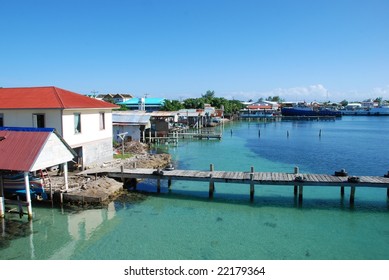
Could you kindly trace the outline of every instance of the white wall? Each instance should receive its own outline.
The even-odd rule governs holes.
[[[34,109],[15,109],[11,110],[0,110],[4,115],[4,126],[27,127],[33,127],[33,114],[45,114],[45,127],[51,128],[55,128],[57,131],[72,148],[82,147],[83,151],[83,164],[87,166],[105,161],[112,160],[113,156],[112,137],[112,109]],[[81,133],[76,134],[74,130],[74,113],[81,113]],[[100,130],[100,113],[105,113],[105,129]]]
[[[132,141],[135,141],[140,142],[141,133],[139,125],[125,126],[118,126],[114,125],[113,128],[113,139],[117,142],[121,143],[121,141],[120,137],[116,136],[118,135],[116,134],[128,132],[127,133],[125,140],[126,142],[131,136]]]
[[[63,115],[63,137],[71,147],[74,147],[84,143],[108,138],[112,138],[112,114],[110,110],[101,110],[95,109],[91,110],[81,109],[77,110],[71,109],[73,110],[64,110]],[[81,113],[81,133],[75,133],[74,126],[74,113]],[[103,130],[100,129],[100,113],[105,112],[105,129]]]
[[[63,136],[67,143],[73,148],[82,147],[83,149],[82,153],[83,163],[84,166],[91,166],[106,161],[113,160],[112,129],[112,115],[111,110],[97,109],[68,109],[63,111]],[[81,113],[81,133],[75,133],[74,124],[74,113]],[[105,113],[105,129],[100,129],[100,113]]]
[[[20,109],[4,110],[3,108],[0,112],[4,114],[4,126],[25,127],[33,127],[33,114],[45,114],[45,127],[50,128],[55,128],[60,135],[62,131],[61,110],[57,109]]]

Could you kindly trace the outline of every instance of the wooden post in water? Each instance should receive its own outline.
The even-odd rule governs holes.
[[[294,167],[294,174],[298,174],[299,172],[299,167],[295,166],[297,167]],[[294,196],[297,196],[297,185],[294,185]]]
[[[168,179],[168,189],[171,190],[171,188],[172,180],[170,179]]]
[[[341,194],[342,199],[344,196],[345,191],[344,190],[344,186],[341,186],[341,190],[340,188]]]
[[[212,199],[213,197],[214,192],[215,188],[214,185],[213,176],[212,172],[214,171],[214,165],[212,164],[210,164],[210,169],[211,173],[210,174],[209,191],[209,198]]]
[[[26,194],[27,210],[28,215],[28,219],[31,220],[33,216],[32,213],[31,195],[30,190],[29,173],[30,172],[24,172],[24,178]]]
[[[352,205],[354,204],[355,194],[355,186],[351,186],[350,197],[350,204]]]
[[[303,195],[303,185],[299,185],[299,196],[298,197],[299,203],[302,203]]]
[[[157,193],[160,193],[161,189],[161,181],[159,177],[157,180]],[[161,171],[159,167],[157,170],[157,171],[159,175]]]
[[[387,188],[387,197],[389,200],[389,188]]]
[[[252,166],[251,165],[250,182],[251,180],[250,185],[250,201],[253,202],[254,200],[254,190],[255,192],[254,187],[253,177],[254,173],[254,167]]]
[[[161,180],[159,179],[157,179],[157,193],[160,193],[161,191]]]

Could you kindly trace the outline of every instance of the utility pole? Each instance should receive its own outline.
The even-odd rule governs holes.
[[[94,90],[90,92],[92,93],[94,98],[96,98],[96,94],[99,92]]]

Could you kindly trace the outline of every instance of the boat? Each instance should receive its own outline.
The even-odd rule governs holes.
[[[341,117],[341,113],[340,111],[335,109],[329,108],[316,107],[299,104],[298,104],[291,107],[287,106],[285,108],[285,106],[281,108],[281,112],[282,116],[295,116],[316,117],[327,117],[331,116],[336,117]]]
[[[389,116],[389,105],[384,105],[380,106],[372,107],[352,106],[346,106],[346,108],[341,110],[342,115],[364,116]]]
[[[11,197],[19,196],[23,198],[27,197],[26,196],[25,183],[24,173],[19,172],[15,173],[3,174],[4,195]],[[31,199],[36,200],[43,200],[47,199],[47,195],[45,191],[43,181],[41,178],[33,176],[30,172],[29,174],[30,191]]]

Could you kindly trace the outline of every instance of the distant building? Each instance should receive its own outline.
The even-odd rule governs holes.
[[[120,94],[116,93],[118,94],[100,94],[94,97],[95,96],[89,96],[97,99],[116,104],[118,103],[127,101],[133,98],[134,97],[130,94]]]
[[[54,128],[57,132],[77,154],[75,161],[85,167],[101,163],[105,161],[112,160],[113,156],[112,135],[112,110],[119,107],[119,106],[92,98],[56,87],[50,86],[45,87],[5,88],[0,88],[0,126],[25,127],[50,128]]]
[[[126,133],[124,140],[127,141],[144,141],[145,137],[145,131],[151,127],[150,122],[151,114],[143,111],[123,111],[121,112],[117,111],[112,114],[113,130],[113,136],[115,141],[119,143],[122,141],[119,134]]]
[[[164,104],[165,100],[164,98],[133,98],[126,101],[117,103],[119,105],[124,105],[130,110],[137,110],[144,111],[148,112],[159,111]]]

